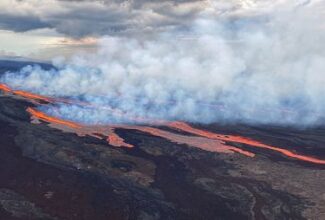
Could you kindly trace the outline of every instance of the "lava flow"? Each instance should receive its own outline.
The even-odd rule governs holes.
[[[4,84],[0,84],[0,90],[4,91],[4,92],[8,93],[12,91],[8,86]]]
[[[108,135],[107,140],[110,145],[117,147],[125,147],[130,148],[134,147],[133,145],[126,143],[125,143],[124,139],[119,136],[112,130]]]
[[[222,140],[228,142],[232,142],[244,144],[248,146],[258,147],[259,148],[263,148],[271,150],[276,151],[286,156],[300,160],[317,164],[325,164],[325,160],[318,159],[313,157],[305,156],[294,153],[288,150],[273,146],[268,145],[251,139],[239,136],[229,135],[216,134],[211,132],[195,128],[192,127],[185,123],[181,122],[172,122],[166,125],[169,126],[169,127],[187,132],[191,134],[193,134],[213,139]]]
[[[51,123],[53,123],[69,127],[70,128],[76,129],[80,129],[82,127],[79,124],[65,120],[64,120],[57,118],[49,116],[44,113],[40,111],[38,111],[30,107],[28,107],[27,110],[31,115],[38,119]]]
[[[13,94],[29,99],[43,101],[49,103],[53,101],[49,98],[44,96],[42,96],[35,94],[19,90],[15,90],[14,92],[13,90]]]
[[[114,127],[133,130],[137,130],[155,136],[160,137],[175,143],[182,144],[186,144],[186,145],[202,149],[208,151],[212,152],[231,153],[236,152],[244,155],[249,157],[253,157],[256,155],[255,154],[235,147],[226,145],[224,141],[211,139],[205,137],[189,136],[185,135],[177,134],[171,132],[156,128],[144,126],[128,125],[129,126],[123,125],[118,125]]]
[[[201,149],[212,152],[232,153],[235,152],[240,153],[246,156],[251,157],[256,155],[252,153],[232,146],[225,145],[224,141],[219,140],[215,140],[203,137],[188,136],[176,134],[156,128],[149,127],[145,126],[127,125],[96,126],[83,125],[69,121],[63,120],[55,117],[49,116],[42,112],[28,107],[27,111],[31,114],[33,118],[48,122],[55,125],[65,126],[72,130],[76,133],[82,136],[87,135],[102,139],[102,135],[107,136],[107,140],[110,145],[117,147],[124,147],[131,148],[135,146],[124,142],[124,140],[115,133],[114,129],[118,128],[123,129],[136,130],[166,139],[172,142],[180,144],[184,144]]]
[[[27,110],[31,115],[33,119],[41,120],[49,123],[53,126],[63,130],[67,130],[76,133],[81,136],[89,135],[98,138],[107,140],[110,145],[117,147],[123,147],[132,148],[134,146],[125,142],[119,135],[114,132],[118,128],[123,129],[136,130],[155,136],[163,138],[174,143],[183,144],[212,152],[232,153],[234,152],[239,153],[248,157],[255,157],[254,153],[226,144],[228,143],[239,143],[247,146],[266,149],[278,152],[288,157],[307,162],[318,164],[325,164],[325,160],[323,160],[312,157],[301,155],[288,150],[266,144],[247,138],[239,136],[219,134],[195,128],[184,122],[172,122],[156,121],[148,124],[153,124],[157,126],[166,126],[174,130],[179,130],[187,133],[190,135],[179,134],[153,127],[136,125],[119,125],[97,126],[86,125],[50,116],[45,113],[29,107]],[[31,100],[42,101],[47,103],[60,102],[75,104],[75,101],[63,99],[46,97],[20,90],[13,90],[6,85],[0,83],[0,88],[3,92],[8,93]],[[124,113],[109,107],[104,107],[109,113],[113,114],[123,115]],[[151,122],[150,120],[134,117],[133,121]],[[96,108],[98,106],[94,106],[89,103],[79,103],[76,100],[77,104],[84,105]],[[39,101],[35,103],[40,105]]]
[[[39,95],[25,91],[19,90],[12,90],[11,88],[4,84],[0,84],[0,90],[1,90],[6,93],[11,93],[17,96],[22,97],[26,99],[37,101],[42,101],[48,103],[55,102],[51,98]]]

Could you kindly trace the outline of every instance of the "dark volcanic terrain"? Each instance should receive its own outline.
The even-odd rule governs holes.
[[[65,132],[43,122],[37,124],[31,123],[30,114],[25,110],[29,107],[35,107],[32,102],[0,92],[0,220],[39,220],[43,219],[72,220],[102,220],[137,219],[141,220],[170,219],[210,220],[215,219],[237,220],[252,219],[325,219],[325,164],[317,164],[288,157],[273,150],[253,147],[246,144],[228,142],[229,145],[255,153],[255,157],[250,157],[237,153],[228,153],[210,152],[183,144],[177,144],[166,139],[133,129],[118,128],[115,132],[134,148],[120,148],[109,145],[107,141],[88,136],[81,137],[74,133]],[[325,160],[325,127],[303,129],[271,126],[267,127],[259,127],[244,125],[213,125],[193,125],[194,127],[226,135],[238,135],[249,138],[302,155]],[[2,61],[0,69],[2,73],[20,68],[23,64],[10,61]]]

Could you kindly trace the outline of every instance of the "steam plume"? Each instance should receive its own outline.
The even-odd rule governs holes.
[[[72,98],[90,103],[88,107],[80,105],[64,104],[48,107],[42,110],[52,115],[79,122],[92,123],[125,123],[136,122],[129,118],[137,117],[172,120],[183,120],[202,123],[219,122],[235,122],[310,125],[320,122],[325,114],[325,74],[325,29],[321,22],[324,15],[313,4],[277,8],[254,17],[248,16],[214,19],[208,11],[202,12],[190,29],[162,33],[143,39],[127,37],[106,37],[100,40],[98,53],[77,55],[69,61],[55,60],[56,69],[46,71],[37,66],[27,66],[18,73],[7,73],[0,80],[14,88],[28,90],[42,95]],[[116,110],[123,113],[116,116]]]

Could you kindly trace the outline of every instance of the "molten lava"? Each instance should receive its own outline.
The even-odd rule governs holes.
[[[132,117],[131,121],[136,121],[151,124],[165,126],[175,130],[179,130],[187,133],[191,135],[178,134],[157,128],[147,126],[131,125],[90,126],[81,124],[47,115],[45,113],[29,107],[27,110],[33,118],[47,122],[53,125],[67,128],[81,136],[88,135],[102,139],[106,137],[107,142],[111,145],[117,147],[133,148],[134,146],[125,142],[124,139],[115,133],[114,129],[118,128],[136,130],[155,136],[163,138],[174,143],[183,144],[212,152],[216,152],[231,153],[235,152],[250,157],[255,157],[254,153],[226,144],[229,143],[239,143],[247,146],[266,149],[278,152],[288,157],[307,162],[318,164],[325,164],[325,160],[315,158],[298,154],[288,150],[262,143],[258,141],[236,135],[229,135],[219,134],[204,130],[195,128],[184,122],[174,122],[156,121],[149,119],[145,119],[138,117]],[[6,93],[11,93],[17,96],[35,101],[42,101],[47,103],[62,102],[69,104],[76,104],[89,107],[105,109],[111,114],[121,116],[126,116],[126,113],[112,108],[108,106],[98,106],[83,102],[59,98],[51,98],[31,93],[26,91],[14,90],[4,84],[0,84],[0,90]]]
[[[76,123],[60,119],[50,116],[49,116],[44,113],[40,111],[38,111],[30,107],[28,107],[27,110],[30,114],[36,118],[47,122],[61,125],[66,126],[73,129],[80,129],[81,127],[82,126]]]
[[[15,90],[14,92],[13,90],[13,94],[23,97],[27,99],[37,100],[42,101],[49,103],[53,101],[49,98],[48,97],[42,96],[35,94],[19,90]]]
[[[116,134],[116,133],[113,132],[109,134],[107,140],[110,145],[117,147],[122,147],[133,148],[134,146],[130,144],[124,142],[124,139],[123,139]]]
[[[4,92],[8,93],[12,91],[8,86],[4,84],[0,84],[0,90],[2,90]]]
[[[48,103],[53,102],[55,101],[51,99],[51,98],[39,95],[25,91],[19,90],[12,90],[11,88],[4,84],[0,84],[0,90],[1,90],[6,93],[11,93],[17,96],[25,98],[30,100],[43,101]]]
[[[109,127],[105,129],[98,127],[92,126],[94,127],[88,126],[87,126],[77,123],[57,118],[52,116],[46,115],[46,114],[42,112],[29,107],[28,109],[27,107],[27,112],[31,114],[31,115],[34,119],[38,119],[52,124],[57,125],[65,126],[72,130],[76,133],[82,136],[87,135],[89,135],[97,138],[102,139],[102,135],[107,136],[107,140],[110,145],[117,147],[124,147],[131,148],[134,146],[127,143],[125,143],[123,139],[116,134],[114,133],[114,129]],[[98,133],[102,134],[100,135],[96,134]]]
[[[223,141],[218,140],[214,140],[203,137],[188,136],[176,134],[156,128],[148,127],[144,126],[126,125],[99,126],[83,125],[53,117],[32,108],[28,108],[27,110],[34,118],[54,124],[62,125],[74,130],[75,133],[82,135],[89,135],[98,138],[102,139],[101,135],[107,136],[107,140],[110,145],[117,147],[124,147],[131,148],[135,146],[124,142],[124,139],[118,136],[114,131],[115,128],[120,128],[125,129],[136,130],[166,139],[172,142],[180,144],[184,144],[212,152],[216,152],[229,153],[235,152],[240,153],[246,156],[251,157],[256,156],[252,152],[245,151],[235,147],[226,145]]]
[[[193,134],[213,139],[222,140],[228,142],[232,142],[244,144],[248,146],[258,147],[259,148],[263,148],[271,150],[276,151],[286,156],[300,160],[313,163],[320,164],[325,164],[325,160],[318,159],[313,157],[305,156],[294,153],[288,150],[273,146],[268,145],[251,139],[239,136],[229,135],[216,134],[211,132],[195,128],[192,127],[185,123],[181,122],[172,122],[168,124],[169,127],[187,132]]]
[[[215,140],[203,137],[189,136],[177,134],[156,128],[144,126],[127,126],[119,125],[116,127],[127,129],[137,130],[155,136],[160,137],[175,143],[180,144],[186,144],[186,145],[202,149],[207,151],[214,152],[227,153],[231,153],[236,152],[244,155],[249,157],[253,157],[256,155],[255,154],[235,147],[226,145],[224,141],[219,140]]]

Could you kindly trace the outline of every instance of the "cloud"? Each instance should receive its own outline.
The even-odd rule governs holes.
[[[266,0],[259,1],[249,0],[158,0],[103,0],[99,1],[81,0],[10,0],[1,0],[0,5],[0,29],[10,30],[20,32],[44,28],[52,28],[58,32],[72,37],[79,38],[87,36],[120,35],[140,34],[142,36],[146,33],[152,33],[169,30],[185,29],[190,27],[192,22],[199,16],[212,16],[216,18],[232,16],[246,16],[259,14],[280,4],[284,4],[289,1],[278,0],[274,1]],[[306,4],[306,0],[301,2]]]
[[[32,0],[23,0],[19,1],[15,0],[2,0],[0,4],[0,28],[20,32],[42,28],[52,28],[61,33],[74,37],[110,35],[140,31],[149,31],[170,26],[182,24],[181,18],[188,15],[190,19],[196,11],[189,6],[184,6],[189,2],[168,2],[170,1],[157,2],[153,1],[149,3],[144,1],[112,1],[66,1],[46,0],[42,1]],[[163,11],[168,10],[169,15]]]
[[[18,16],[7,14],[1,14],[0,17],[0,29],[5,30],[10,30],[18,32],[20,32],[37,29],[49,27],[49,24],[46,23],[41,21],[38,17],[30,16]]]

